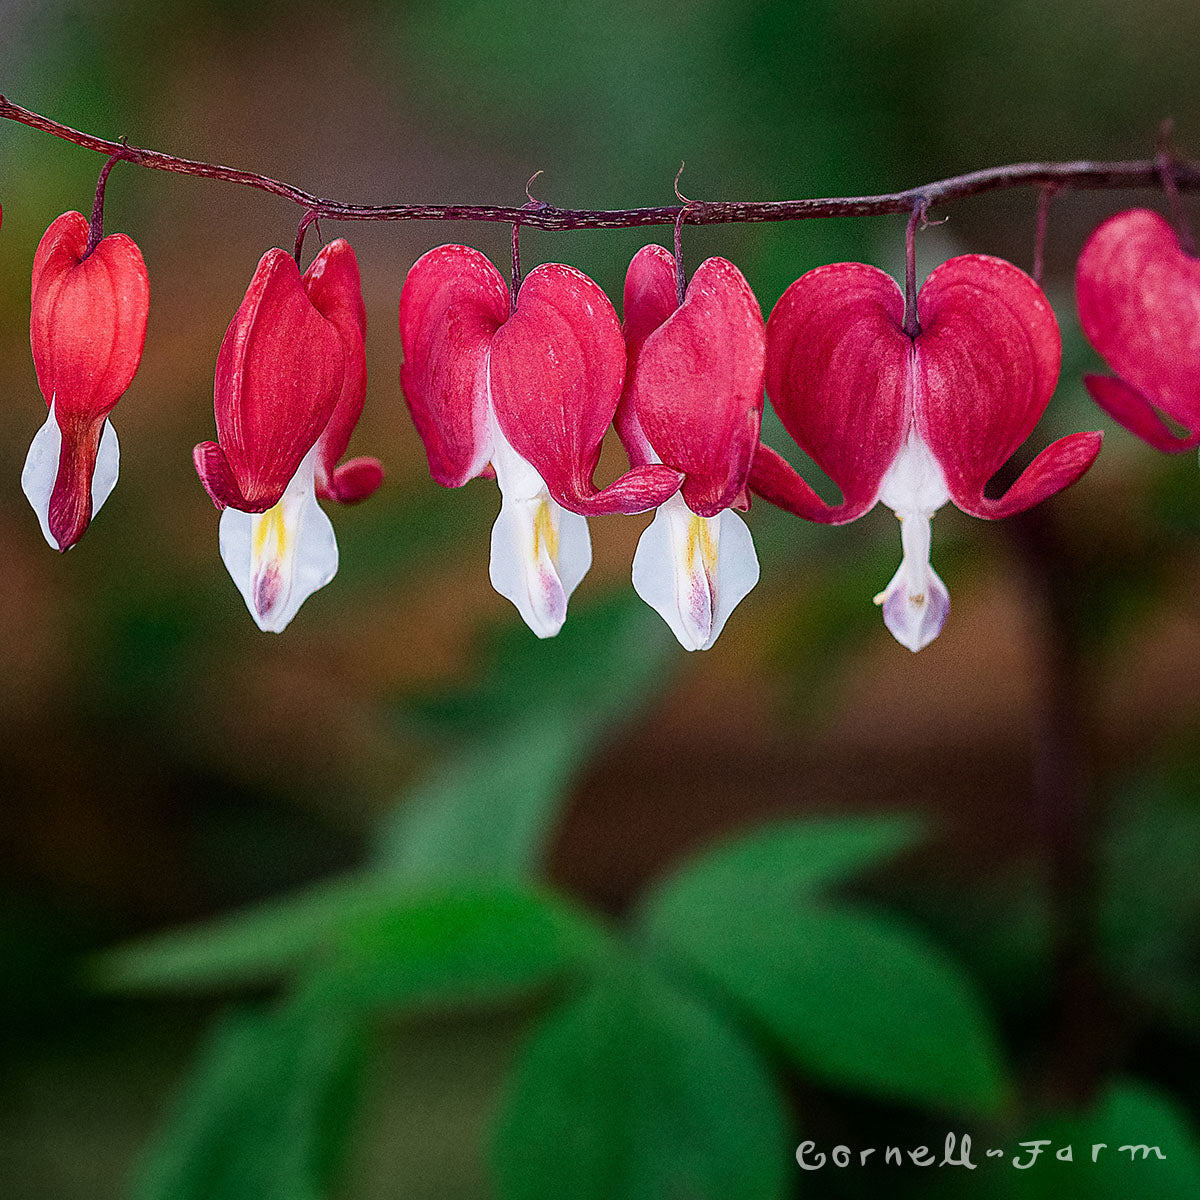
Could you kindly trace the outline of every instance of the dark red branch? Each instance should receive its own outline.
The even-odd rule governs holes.
[[[691,201],[686,207],[688,224],[783,221],[825,217],[910,213],[921,198],[930,206],[993,190],[1053,185],[1088,189],[1161,188],[1167,182],[1179,191],[1200,191],[1200,161],[1173,160],[1165,166],[1155,159],[1115,162],[1026,163],[983,169],[902,191],[871,196],[773,201]],[[310,210],[321,218],[345,220],[415,220],[513,222],[546,230],[616,228],[674,224],[683,205],[600,211],[564,209],[545,203],[535,210],[522,206],[466,205],[358,205],[322,197],[266,176],[125,145],[84,133],[35,113],[0,97],[0,118],[18,122],[84,148],[148,168],[226,181],[263,190]]]

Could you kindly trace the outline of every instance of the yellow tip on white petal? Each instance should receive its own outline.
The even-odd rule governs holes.
[[[530,628],[541,639],[557,634],[565,621],[569,597],[591,565],[590,539],[585,518],[561,508],[544,489],[532,498],[505,497],[492,531],[489,575],[494,588],[515,605]]]
[[[653,521],[642,534],[633,563],[633,583],[638,595],[663,617],[683,647],[690,651],[709,648],[715,641],[732,611],[758,581],[759,567],[748,528],[738,516],[728,509],[709,519],[693,513],[678,494],[660,506]]]
[[[332,524],[316,502],[314,480],[314,449],[303,462],[278,504],[263,514],[251,514],[228,508],[223,511],[220,526],[220,550],[224,561],[258,627],[267,632],[280,632],[288,625],[306,598],[331,580],[338,569],[338,552]]]

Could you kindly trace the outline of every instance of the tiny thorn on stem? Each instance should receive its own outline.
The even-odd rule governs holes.
[[[683,205],[691,204],[691,200],[682,193],[679,186],[679,182],[683,173],[686,164],[685,160],[682,161],[674,179],[673,189],[676,196]]]

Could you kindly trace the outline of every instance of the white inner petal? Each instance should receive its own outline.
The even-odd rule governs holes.
[[[950,499],[943,472],[927,445],[913,431],[885,476],[880,492],[880,500],[895,512],[901,523],[903,557],[901,565],[888,585],[874,600],[882,607],[885,624],[900,643],[915,652],[927,645],[940,633],[949,611],[949,593],[931,565],[931,519],[936,511]]]
[[[116,432],[110,421],[106,419],[102,431],[91,485],[92,518],[94,518],[115,487],[118,480],[119,470],[119,446]]]
[[[885,475],[880,488],[879,499],[899,516],[922,513],[929,517],[950,499],[942,469],[925,442],[913,430]]]
[[[265,513],[253,514],[227,507],[221,514],[219,534],[220,554],[260,630],[279,633],[288,625],[306,598],[332,580],[338,568],[338,549],[331,521],[316,502],[314,476],[317,449],[315,445],[308,453],[278,503]]]
[[[641,536],[633,561],[632,578],[636,593],[662,616],[682,646],[689,651],[708,649],[716,640],[732,611],[758,582],[759,566],[748,526],[729,508],[708,519],[692,513],[678,492],[658,507],[653,520]]]
[[[565,621],[569,598],[591,566],[591,547],[586,518],[563,508],[550,495],[538,471],[513,449],[491,416],[492,461],[502,496],[502,508],[492,529],[489,574],[494,589],[514,604],[529,627],[540,639],[556,635]]]
[[[50,531],[48,523],[49,504],[58,473],[62,446],[61,432],[57,423],[52,399],[47,418],[32,440],[21,475],[21,487],[37,516],[43,536],[52,549],[59,550],[60,546]],[[103,427],[91,487],[91,515],[93,519],[115,487],[119,472],[119,446],[117,436],[111,422],[106,420]]]

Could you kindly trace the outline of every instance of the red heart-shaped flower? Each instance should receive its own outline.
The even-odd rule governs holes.
[[[1076,288],[1080,320],[1086,336],[1119,378],[1089,374],[1084,380],[1093,398],[1113,419],[1159,450],[1180,451],[1200,445],[1200,260],[1185,253],[1174,230],[1158,213],[1138,208],[1115,215],[1095,230],[1085,245],[1077,265]],[[1182,437],[1166,426],[1153,409],[1157,408],[1190,431]]]
[[[1016,266],[989,256],[967,255],[948,260],[931,273],[918,295],[919,334],[911,339],[903,330],[903,295],[893,280],[873,267],[852,263],[816,268],[786,290],[767,323],[767,390],[788,432],[842,490],[843,503],[828,506],[777,453],[761,446],[755,460],[751,486],[771,501],[811,520],[837,524],[857,518],[874,505],[889,468],[914,434],[924,442],[941,469],[949,496],[958,507],[976,516],[994,518],[1020,512],[1073,482],[1090,466],[1101,446],[1099,433],[1070,434],[1042,452],[1001,499],[986,498],[983,487],[1034,428],[1055,389],[1061,354],[1057,322],[1040,288]]]
[[[93,480],[105,419],[131,383],[140,363],[148,321],[149,282],[139,247],[124,233],[103,237],[88,255],[89,223],[79,212],[66,212],[53,222],[39,242],[33,265],[30,340],[39,386],[61,432],[61,446],[46,518],[48,531],[62,551],[78,541],[93,514]]]
[[[427,253],[412,266],[400,298],[400,327],[405,358],[401,379],[413,419],[425,445],[433,478],[454,487],[487,472],[493,453],[489,409],[506,441],[541,477],[553,499],[574,513],[638,512],[658,505],[679,487],[679,474],[661,465],[638,466],[601,490],[592,482],[603,439],[613,419],[624,379],[624,344],[617,318],[604,292],[587,276],[563,263],[538,266],[525,277],[512,310],[501,273],[480,253],[464,246],[443,246]]]

